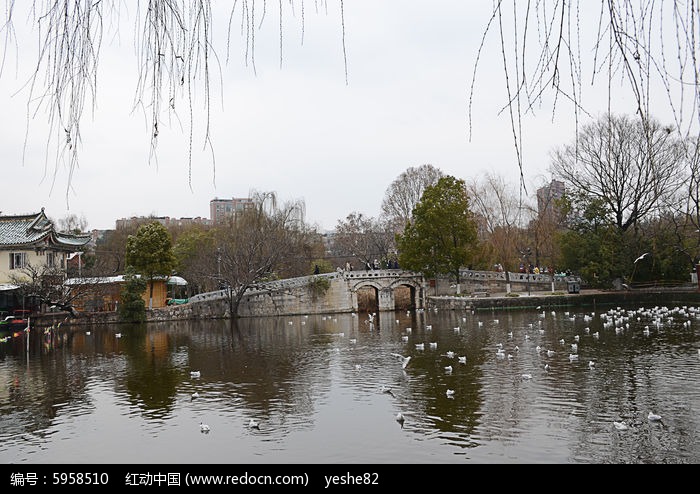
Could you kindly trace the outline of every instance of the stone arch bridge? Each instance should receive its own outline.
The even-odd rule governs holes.
[[[423,274],[399,269],[385,269],[383,270],[351,271],[342,271],[275,281],[256,285],[247,291],[239,307],[239,317],[353,312],[362,311],[393,311],[399,308],[421,309],[425,307],[426,292]],[[195,295],[190,300],[189,306],[193,313],[205,316],[226,316],[229,309],[226,291],[222,290]]]

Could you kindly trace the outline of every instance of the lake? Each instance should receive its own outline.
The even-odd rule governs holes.
[[[82,463],[119,464],[179,463],[196,464],[488,464],[699,463],[700,455],[700,311],[697,307],[651,306],[580,309],[381,312],[371,324],[366,313],[243,319],[236,326],[229,320],[183,321],[129,325],[56,326],[50,331],[32,330],[29,335],[10,336],[0,343],[0,461],[6,464]],[[649,412],[662,416],[660,420],[649,420]]]

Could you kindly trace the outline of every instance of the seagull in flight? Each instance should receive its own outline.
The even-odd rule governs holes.
[[[635,259],[634,263],[636,263],[641,260],[643,260],[646,256],[650,254],[650,252],[645,252],[637,258]]]

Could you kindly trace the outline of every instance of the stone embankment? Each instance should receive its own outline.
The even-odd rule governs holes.
[[[534,292],[530,294],[517,294],[495,293],[485,297],[449,296],[428,296],[426,309],[451,310],[470,310],[545,309],[557,307],[579,307],[594,311],[606,310],[611,307],[635,304],[661,306],[687,306],[700,305],[700,290],[693,288],[677,289],[632,290],[624,291],[583,290],[575,294],[556,292]],[[40,327],[56,326],[57,324],[74,325],[94,325],[120,323],[117,312],[105,312],[83,313],[77,318],[70,317],[67,313],[56,312],[32,317],[33,326]],[[147,322],[179,320],[229,318],[227,312],[209,310],[204,312],[200,306],[196,310],[193,303],[147,310]]]
[[[487,297],[432,296],[428,298],[427,307],[448,310],[478,310],[551,308],[564,306],[577,307],[590,307],[593,312],[599,307],[619,306],[633,304],[671,305],[676,306],[700,304],[700,291],[694,288],[677,289],[631,290],[583,290],[575,294],[556,292],[534,292],[530,295],[524,294],[493,294]]]

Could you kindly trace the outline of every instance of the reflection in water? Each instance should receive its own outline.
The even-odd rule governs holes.
[[[44,334],[31,333],[28,351],[24,335],[0,343],[0,460],[4,462],[139,463],[396,463],[547,463],[697,463],[700,459],[700,434],[698,423],[700,369],[698,311],[684,307],[588,311],[563,310],[400,312],[379,314],[370,323],[366,314],[244,319],[240,321],[182,321],[133,326],[58,327]],[[664,417],[659,423],[647,420],[650,410]],[[200,434],[201,422],[210,426],[210,434]],[[615,421],[625,421],[627,430],[614,428]],[[411,358],[404,367],[397,355]],[[399,413],[405,418],[400,426],[396,419]]]

